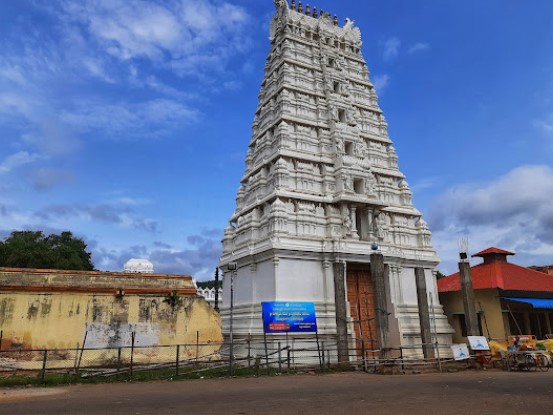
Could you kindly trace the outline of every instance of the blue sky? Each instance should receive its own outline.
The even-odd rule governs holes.
[[[129,257],[149,257],[158,272],[189,273],[200,279],[210,278],[218,261],[222,232],[235,206],[235,197],[241,175],[269,43],[267,26],[274,9],[272,0],[58,0],[46,1],[4,0],[0,4],[0,236],[16,229],[70,230],[89,244],[97,269],[118,271]],[[524,265],[553,263],[553,5],[548,1],[506,1],[392,0],[384,2],[322,0],[311,5],[354,20],[363,33],[363,52],[389,124],[389,132],[398,152],[400,166],[412,188],[416,207],[423,212],[434,234],[434,245],[443,261],[439,268],[446,273],[455,271],[458,239],[468,237],[470,253],[493,245],[518,252],[513,261]]]

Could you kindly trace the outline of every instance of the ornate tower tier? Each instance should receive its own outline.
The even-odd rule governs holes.
[[[253,131],[246,157],[246,166],[236,198],[236,209],[224,234],[220,267],[224,270],[223,332],[229,332],[230,272],[226,271],[228,263],[236,262],[238,266],[235,278],[234,337],[262,335],[261,301],[313,301],[316,306],[320,335],[336,335],[335,285],[336,263],[345,265],[341,278],[345,278],[350,340],[364,335],[352,322],[371,319],[374,311],[370,265],[371,253],[382,252],[386,266],[386,292],[389,317],[389,347],[421,343],[415,268],[424,268],[426,286],[434,307],[430,312],[441,340],[449,343],[451,329],[439,303],[433,271],[439,261],[431,243],[431,234],[419,211],[412,204],[412,194],[398,166],[398,158],[387,131],[387,125],[361,51],[361,33],[348,18],[342,27],[328,13],[300,12],[301,6],[289,8],[285,0],[275,1],[276,13],[272,19],[270,31],[271,48],[264,69],[265,74],[253,123]],[[379,347],[375,339],[366,338],[373,347]]]

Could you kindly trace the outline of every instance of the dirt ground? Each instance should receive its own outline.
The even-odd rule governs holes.
[[[412,415],[445,414],[451,415],[476,413],[487,414],[553,414],[553,372],[507,372],[491,370],[451,373],[411,375],[372,375],[356,372],[321,375],[288,375],[269,377],[109,384],[99,385],[80,385],[52,388],[0,389],[0,414],[57,414],[214,414],[306,414],[406,414]]]

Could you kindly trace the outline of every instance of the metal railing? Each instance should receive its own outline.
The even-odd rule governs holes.
[[[167,377],[178,376],[195,372],[208,372],[212,370],[231,375],[240,370],[250,370],[255,374],[312,370],[325,371],[337,368],[350,368],[376,373],[382,373],[388,368],[404,373],[409,370],[434,369],[441,370],[442,363],[451,362],[450,358],[422,358],[424,345],[449,351],[449,345],[441,344],[417,344],[380,349],[371,349],[364,347],[361,341],[352,341],[348,343],[347,362],[338,362],[338,347],[335,336],[326,335],[321,337],[303,334],[299,336],[287,335],[285,339],[280,338],[256,339],[250,338],[234,340],[232,360],[230,354],[230,345],[221,343],[201,343],[148,346],[135,346],[95,348],[84,347],[48,349],[23,349],[13,348],[0,350],[0,375],[7,376],[14,374],[36,374],[42,383],[47,373],[70,374],[82,378],[102,376],[106,377],[122,375],[132,378],[137,372],[154,371],[164,372]],[[442,351],[441,356],[451,355]]]

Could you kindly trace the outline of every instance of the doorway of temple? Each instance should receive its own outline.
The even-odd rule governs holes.
[[[347,298],[350,308],[350,313],[352,320],[355,337],[356,354],[360,357],[364,356],[369,358],[378,356],[378,344],[375,315],[374,296],[373,284],[369,268],[355,267],[348,264],[347,273]]]

